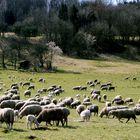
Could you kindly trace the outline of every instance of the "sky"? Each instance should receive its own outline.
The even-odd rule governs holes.
[[[116,4],[116,2],[117,0],[112,0],[112,2],[113,4]],[[94,0],[80,0],[80,1],[94,1]],[[126,0],[127,2],[133,1],[133,0]],[[123,0],[120,0],[120,1],[123,1]],[[108,0],[106,0],[107,2]],[[109,0],[110,2],[111,0]],[[119,1],[119,0],[118,0]]]

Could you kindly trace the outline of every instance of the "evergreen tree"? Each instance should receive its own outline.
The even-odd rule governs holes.
[[[68,20],[68,9],[66,4],[62,3],[60,9],[59,8],[59,13],[58,17],[63,20],[66,21]]]

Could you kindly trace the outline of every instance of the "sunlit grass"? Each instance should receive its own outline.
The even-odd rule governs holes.
[[[94,88],[90,88],[88,87],[87,91],[73,91],[71,87],[80,85],[85,86],[88,80],[93,80],[98,79],[101,83],[105,83],[111,81],[116,88],[115,93],[114,91],[110,92],[103,91],[101,94],[107,94],[109,100],[112,100],[113,97],[117,95],[122,95],[123,99],[127,97],[133,98],[136,104],[140,98],[140,66],[138,62],[136,63],[127,62],[99,61],[78,60],[74,59],[65,59],[65,63],[61,64],[57,62],[58,70],[62,69],[56,73],[42,73],[22,72],[7,70],[0,70],[0,82],[2,82],[6,85],[0,93],[2,95],[5,90],[9,88],[12,83],[23,81],[27,81],[29,78],[33,78],[33,82],[31,84],[35,85],[35,90],[32,90],[32,97],[34,97],[37,92],[37,90],[44,87],[48,87],[54,84],[60,85],[64,88],[65,92],[60,95],[54,98],[64,98],[70,96],[75,98],[77,94],[81,94],[81,101],[83,100],[83,96],[85,93],[89,97],[91,90],[96,89],[100,89],[99,85]],[[140,136],[140,126],[139,128],[140,122],[140,117],[137,117],[137,124],[132,119],[127,123],[119,123],[118,119],[106,118],[100,118],[97,116],[92,115],[90,122],[84,122],[78,121],[81,119],[74,109],[70,109],[69,123],[68,127],[62,127],[61,125],[58,127],[54,126],[50,126],[46,127],[45,123],[41,123],[40,128],[44,128],[41,130],[29,130],[26,128],[25,117],[17,122],[14,123],[14,129],[10,132],[5,131],[6,126],[4,123],[0,129],[0,140],[7,140],[11,139],[12,140],[16,139],[25,140],[33,138],[37,140],[131,140],[131,139],[135,140],[139,140]],[[20,91],[21,99],[29,99],[23,96],[23,92],[28,88],[26,87],[20,87]],[[99,103],[93,100],[92,103],[99,105],[99,111],[105,106],[103,102]],[[46,79],[46,83],[39,83],[38,79],[42,77]],[[136,81],[132,81],[133,77],[135,77],[138,79]],[[12,80],[8,78],[9,75],[13,77]],[[47,96],[47,93],[45,93],[40,96]],[[126,77],[131,77],[127,80],[124,80]]]

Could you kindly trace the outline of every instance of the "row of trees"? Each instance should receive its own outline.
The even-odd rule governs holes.
[[[52,41],[56,43],[66,55],[76,56],[84,58],[93,58],[96,54],[101,53],[121,53],[126,50],[125,45],[128,44],[139,45],[140,39],[140,5],[139,1],[127,2],[120,3],[119,4],[120,0],[116,0],[117,5],[112,5],[110,0],[97,0],[90,2],[83,2],[81,3],[77,0],[0,0],[0,32],[1,38],[7,32],[14,32],[19,36],[20,40],[16,39],[17,44],[13,45],[13,51],[15,47],[19,47],[24,50],[21,54],[18,51],[18,55],[19,59],[22,54],[23,56],[28,53],[25,48],[29,48],[33,55],[35,54],[35,56],[40,55],[36,52],[42,51],[46,45],[36,44],[34,48],[29,46],[27,42],[29,42],[30,37],[43,36],[43,42],[47,42]],[[8,54],[7,56],[11,59]],[[42,57],[41,55],[37,57]]]

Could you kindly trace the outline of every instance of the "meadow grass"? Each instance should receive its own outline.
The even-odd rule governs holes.
[[[32,90],[32,98],[36,94],[38,89],[45,87],[48,87],[54,84],[60,85],[64,88],[65,92],[60,95],[55,97],[57,99],[61,98],[70,97],[70,96],[75,98],[77,94],[81,94],[81,102],[83,99],[83,95],[85,94],[89,97],[91,90],[96,89],[100,89],[100,86],[96,86],[95,88],[90,88],[88,87],[87,91],[73,91],[71,87],[80,85],[85,86],[88,80],[93,80],[98,79],[101,83],[105,83],[111,81],[116,88],[116,91],[108,92],[104,91],[100,94],[107,94],[109,100],[111,100],[117,95],[122,95],[123,99],[127,97],[132,97],[136,104],[140,98],[140,65],[137,61],[137,63],[126,61],[128,62],[116,61],[98,61],[70,59],[66,58],[64,63],[60,63],[56,62],[55,64],[59,69],[57,73],[39,73],[23,72],[8,70],[0,70],[0,82],[3,82],[5,85],[4,89],[0,92],[1,96],[5,90],[9,88],[12,83],[23,81],[26,81],[30,78],[34,78],[32,84],[35,85],[35,90]],[[5,131],[6,125],[2,123],[2,127],[0,129],[0,140],[25,140],[29,139],[44,140],[133,140],[140,140],[140,117],[137,117],[137,124],[132,119],[127,123],[121,123],[116,119],[108,118],[110,119],[104,117],[102,118],[92,115],[90,122],[80,122],[81,119],[74,109],[70,109],[69,123],[67,127],[62,127],[60,123],[60,127],[52,126],[45,126],[45,123],[41,123],[39,131],[36,129],[30,130],[26,128],[25,117],[17,122],[14,123],[13,130],[9,132]],[[20,87],[20,91],[21,99],[29,99],[23,96],[23,92],[28,88],[26,87]],[[98,104],[100,111],[104,106],[104,102],[99,103],[93,99],[92,101],[93,104]],[[42,77],[46,79],[46,83],[39,83],[38,79]],[[131,79],[136,76],[137,80],[135,82]],[[16,77],[12,79],[8,78],[9,76]],[[47,96],[47,93],[40,95],[43,96]],[[128,80],[124,80],[126,77],[130,77]]]

